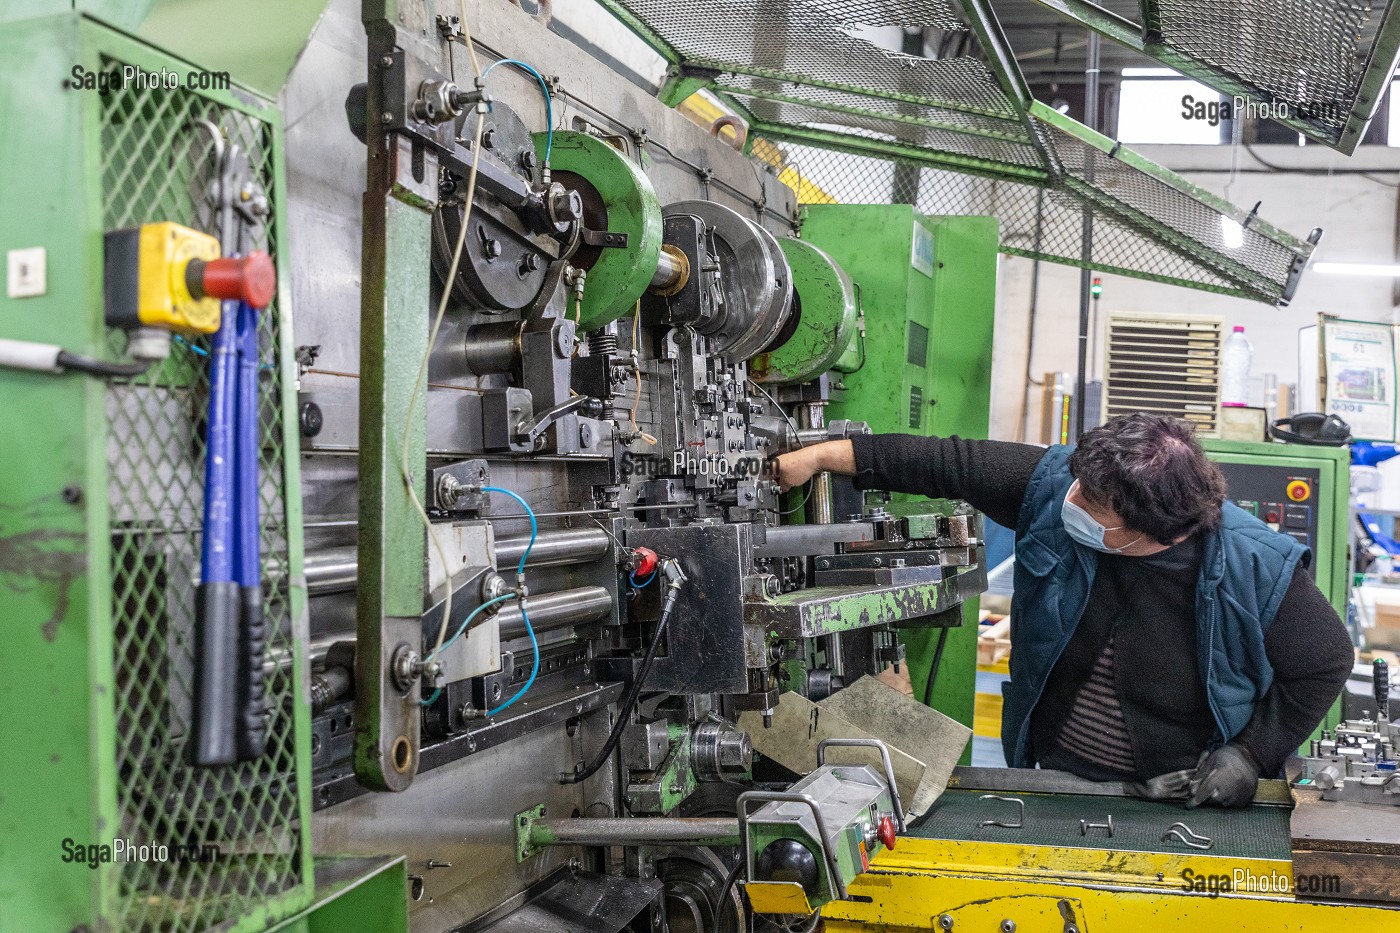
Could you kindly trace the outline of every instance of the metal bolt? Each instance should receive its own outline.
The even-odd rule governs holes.
[[[818,569],[829,569],[830,565],[829,560],[825,559],[820,559],[818,562]]]
[[[1000,930],[1004,933],[1013,933],[1016,929],[1016,923],[1012,920],[1008,918],[1003,920],[1000,925]]]
[[[393,114],[388,111],[384,111],[381,115],[381,120],[384,122],[391,122],[393,118]]]
[[[540,257],[535,253],[531,252],[526,254],[522,259],[522,267],[525,271],[530,272],[538,270],[541,265]]]
[[[481,139],[482,144],[485,148],[490,149],[494,148],[495,142],[495,134],[496,132],[494,128],[488,128],[483,131]]]
[[[429,869],[448,868],[452,867],[451,863],[446,861],[442,861],[435,859],[429,859],[426,866]]]
[[[66,485],[61,492],[62,501],[71,505],[76,504],[81,501],[82,495],[82,488],[77,485]]]
[[[939,914],[938,921],[939,927],[944,930],[949,930],[953,928],[954,922],[953,918],[948,914]]]
[[[384,67],[390,67],[393,65],[394,61],[393,57],[390,55],[386,55],[381,58],[381,65]]]
[[[876,557],[872,559],[873,566],[878,567],[883,566],[883,561],[880,557]]]
[[[503,250],[501,243],[497,240],[493,238],[489,238],[484,241],[483,246],[485,255],[490,259],[498,258],[502,254]]]

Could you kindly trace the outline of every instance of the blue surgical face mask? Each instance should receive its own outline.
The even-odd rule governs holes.
[[[1142,535],[1120,548],[1110,548],[1104,545],[1105,532],[1121,530],[1127,526],[1118,526],[1114,528],[1106,528],[1081,507],[1071,501],[1069,497],[1079,485],[1077,479],[1067,492],[1062,508],[1062,520],[1066,530],[1072,539],[1084,546],[1106,554],[1120,554],[1140,541],[1146,535]]]

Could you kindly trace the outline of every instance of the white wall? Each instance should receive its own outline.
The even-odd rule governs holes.
[[[1320,225],[1325,235],[1313,257],[1318,261],[1390,263],[1396,261],[1397,190],[1357,174],[1337,174],[1338,170],[1364,169],[1391,186],[1400,182],[1400,150],[1367,146],[1349,160],[1320,146],[1254,146],[1262,158],[1277,165],[1333,172],[1329,174],[1264,173],[1245,150],[1239,154],[1240,171],[1228,193],[1231,201],[1248,209],[1261,200],[1260,218],[1301,238]],[[1306,271],[1292,303],[1284,309],[1195,290],[1103,274],[1104,293],[1098,304],[1101,317],[1112,311],[1220,314],[1228,326],[1243,325],[1255,351],[1252,372],[1258,402],[1262,402],[1262,374],[1275,373],[1282,384],[1297,381],[1298,329],[1313,323],[1322,312],[1363,320],[1396,321],[1391,279],[1324,275]],[[994,350],[992,438],[1016,440],[1024,385],[1031,261],[1016,257],[1002,257]],[[1041,262],[1032,375],[1038,380],[1047,371],[1076,371],[1080,270]],[[1230,176],[1230,146],[1143,146],[1136,150],[1220,196]],[[1030,426],[1026,440],[1038,438],[1041,396],[1038,386],[1025,394]],[[1101,376],[1101,362],[1091,366],[1091,379]]]

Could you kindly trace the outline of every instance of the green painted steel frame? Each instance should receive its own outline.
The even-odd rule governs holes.
[[[0,757],[7,845],[0,849],[0,929],[104,929],[118,895],[116,866],[88,867],[61,862],[60,841],[108,842],[118,830],[112,622],[105,385],[89,376],[0,370],[0,429],[6,438],[7,481],[0,491],[0,615],[7,623],[0,673],[6,700],[0,735],[10,753]],[[98,94],[71,90],[39,76],[68,73],[75,64],[96,71],[104,54],[147,69],[192,70],[192,64],[165,54],[105,25],[72,13],[0,26],[0,52],[12,68],[0,86],[0,164],[26,183],[7,185],[0,206],[0,250],[42,245],[48,252],[48,292],[41,297],[6,300],[0,337],[60,344],[71,351],[103,358],[108,350],[103,308],[103,202]],[[259,931],[307,906],[312,896],[309,705],[301,701],[294,710],[301,883],[229,924],[229,931]],[[301,496],[289,493],[285,503],[289,551],[296,696],[307,697]],[[274,191],[285,191],[281,115],[274,105],[242,89],[199,92],[214,103],[265,122],[273,132]],[[295,412],[295,373],[290,283],[280,278],[282,410]],[[283,418],[284,487],[300,490],[297,418]],[[286,236],[278,236],[275,260],[279,268],[290,268]],[[274,223],[286,230],[282,198],[275,198]]]
[[[1275,104],[1277,97],[1227,71],[1191,57],[1165,44],[1147,41],[1143,27],[1088,0],[1033,0],[1038,4],[1075,21],[1115,43],[1149,57],[1174,70],[1231,97],[1240,96],[1265,104]],[[1337,136],[1315,120],[1292,117],[1274,117],[1274,121],[1347,155],[1352,154],[1375,115],[1400,57],[1400,4],[1390,3],[1376,34],[1356,99],[1341,135]]]

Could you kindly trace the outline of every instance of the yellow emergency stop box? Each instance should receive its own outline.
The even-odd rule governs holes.
[[[221,257],[219,242],[212,236],[172,222],[159,222],[107,232],[105,236],[105,279],[106,319],[109,326],[124,328],[153,327],[188,335],[209,334],[218,330],[221,317],[221,303],[218,298],[206,297],[199,290],[200,272],[205,262]],[[194,265],[194,285],[190,280],[192,261]]]

